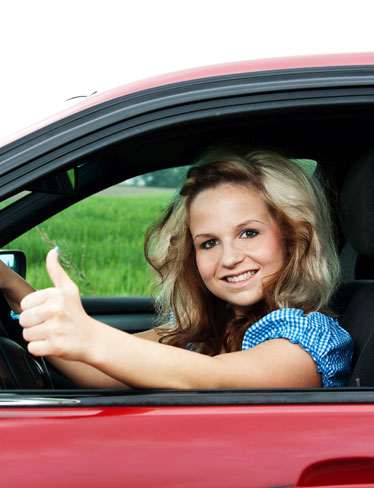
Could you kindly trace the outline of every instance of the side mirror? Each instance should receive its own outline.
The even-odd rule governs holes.
[[[24,252],[19,250],[0,250],[0,260],[4,262],[8,266],[17,273],[23,278],[25,279],[26,275],[26,257]]]

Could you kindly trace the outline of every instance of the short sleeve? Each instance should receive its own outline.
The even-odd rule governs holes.
[[[349,334],[344,329],[340,327],[337,320],[318,312],[312,312],[305,316],[303,310],[290,308],[273,311],[251,326],[246,332],[243,339],[242,349],[247,350],[267,340],[273,339],[284,338],[293,343],[297,343],[310,354],[316,363],[318,370],[321,374],[324,387],[339,387],[347,385],[350,375],[350,366],[353,350],[353,342]]]

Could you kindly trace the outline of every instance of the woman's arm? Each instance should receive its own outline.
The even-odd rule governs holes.
[[[76,361],[67,360],[60,357],[48,356],[46,360],[67,377],[77,386],[84,388],[120,388],[129,389],[130,387],[123,382],[106,374],[94,367],[84,363]],[[154,329],[146,331],[134,335],[142,337],[147,340],[151,341],[158,342],[159,337]]]
[[[47,257],[47,268],[55,287],[28,295],[21,303],[22,312],[19,323],[24,327],[24,337],[29,343],[29,351],[36,355],[51,355],[87,364],[120,381],[133,387],[164,388],[235,388],[258,387],[312,387],[321,386],[321,379],[315,363],[308,353],[299,346],[284,339],[270,340],[247,351],[242,351],[211,357],[163,344],[156,343],[112,328],[88,316],[81,305],[78,289],[58,263],[56,250],[51,250]]]
[[[33,287],[28,283],[19,275],[10,268],[2,261],[0,259],[0,288],[11,309],[16,313],[18,313],[21,311],[20,307],[20,303],[25,296],[35,291]]]
[[[285,339],[276,339],[267,341],[247,351],[234,352],[211,357],[167,345],[152,343],[108,327],[98,322],[91,325],[95,332],[91,337],[92,347],[79,353],[82,360],[134,387],[145,388],[167,388],[190,389],[208,388],[215,389],[221,388],[290,387],[321,387],[321,378],[316,365],[311,356],[297,344],[293,344]]]

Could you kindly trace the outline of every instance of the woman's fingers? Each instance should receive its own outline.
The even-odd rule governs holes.
[[[42,323],[43,322],[39,308],[32,308],[21,313],[19,319],[19,324],[24,328],[34,327],[35,326]]]
[[[35,356],[47,356],[51,354],[51,349],[47,341],[33,341],[28,344],[27,348],[29,353],[30,353]]]
[[[53,283],[56,288],[76,288],[75,283],[71,279],[66,272],[59,263],[58,258],[59,253],[58,248],[54,248],[48,252],[46,259],[46,268],[51,279]]]
[[[21,300],[20,306],[22,310],[26,310],[44,304],[48,300],[53,297],[55,291],[54,287],[42,290],[33,292],[28,295]]]
[[[20,304],[22,312],[19,318],[20,325],[24,327],[32,327],[45,321],[55,315],[58,309],[59,304],[61,300],[60,292],[53,288],[35,292],[25,297]]]
[[[23,329],[23,337],[27,342],[45,340],[46,338],[47,332],[46,328],[43,323],[35,326],[29,327]]]

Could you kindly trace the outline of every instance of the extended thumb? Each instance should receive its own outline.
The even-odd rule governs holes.
[[[46,268],[49,275],[55,287],[60,288],[68,286],[74,283],[72,281],[60,264],[58,260],[58,256],[59,252],[58,248],[54,248],[48,252],[46,259]]]

